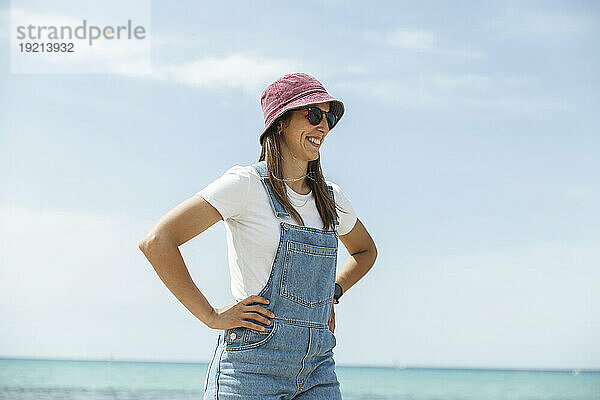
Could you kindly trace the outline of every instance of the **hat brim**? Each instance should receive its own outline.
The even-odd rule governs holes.
[[[343,102],[331,96],[327,93],[317,92],[296,100],[289,103],[270,120],[262,132],[259,138],[259,142],[261,146],[266,132],[273,124],[273,123],[287,111],[315,104],[326,102],[331,102],[330,110],[334,112],[336,116],[336,126],[344,114],[345,108]]]

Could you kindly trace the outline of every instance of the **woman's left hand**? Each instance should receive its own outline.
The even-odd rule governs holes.
[[[336,304],[332,304],[332,307],[328,322],[328,326],[331,332],[334,333],[335,327],[335,318],[334,305]]]

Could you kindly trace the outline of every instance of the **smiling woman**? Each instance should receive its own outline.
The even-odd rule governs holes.
[[[368,272],[376,258],[375,244],[356,215],[350,202],[338,185],[323,178],[319,150],[344,113],[343,103],[329,95],[319,81],[305,73],[286,74],[267,87],[260,98],[266,126],[258,139],[262,147],[258,162],[248,166],[235,166],[171,212],[151,230],[140,246],[165,283],[190,311],[210,327],[221,330],[204,381],[205,399],[219,398],[274,399],[282,397],[300,399],[341,399],[340,385],[335,372],[333,350],[336,345],[334,308],[342,294]],[[194,285],[176,247],[202,232],[222,218],[226,225],[232,291],[238,303],[215,310]],[[337,275],[338,237],[351,255]]]

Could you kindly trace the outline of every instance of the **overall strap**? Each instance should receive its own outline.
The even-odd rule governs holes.
[[[266,161],[263,160],[252,165],[252,167],[256,170],[265,189],[267,193],[273,210],[275,214],[279,219],[285,216],[289,217],[289,214],[277,199],[274,194],[270,185],[266,167]],[[335,203],[335,199],[333,189],[331,185],[327,185],[330,196]],[[334,214],[334,223],[336,227],[339,223],[338,219]]]
[[[262,183],[267,193],[273,210],[275,214],[279,219],[285,216],[289,217],[289,214],[276,198],[269,183],[266,167],[266,161],[261,161],[252,165],[255,169],[259,175]]]
[[[334,202],[335,204],[335,199],[333,189],[331,185],[327,185],[330,196]],[[339,224],[339,222],[337,217],[334,213],[334,225],[337,227]]]

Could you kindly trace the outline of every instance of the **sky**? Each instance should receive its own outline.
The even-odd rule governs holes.
[[[336,309],[337,365],[416,367],[560,369],[600,368],[600,180],[599,54],[600,5],[591,1],[419,2],[397,1],[372,3],[337,0],[309,0],[302,2],[259,1],[199,2],[151,1],[151,71],[136,66],[134,57],[106,73],[21,73],[10,70],[10,2],[0,7],[0,357],[209,362],[218,334],[192,315],[166,288],[138,247],[138,241],[161,216],[234,166],[256,163],[260,154],[258,137],[264,126],[259,95],[268,84],[286,73],[303,72],[316,76],[346,107],[346,113],[320,150],[324,177],[340,185],[378,247],[378,258],[370,271],[345,293]],[[195,283],[215,308],[235,303],[230,291],[225,230],[221,221],[179,248]],[[41,8],[34,13],[77,19],[67,7]],[[340,241],[338,267],[349,256]],[[23,7],[20,16],[34,12]]]

